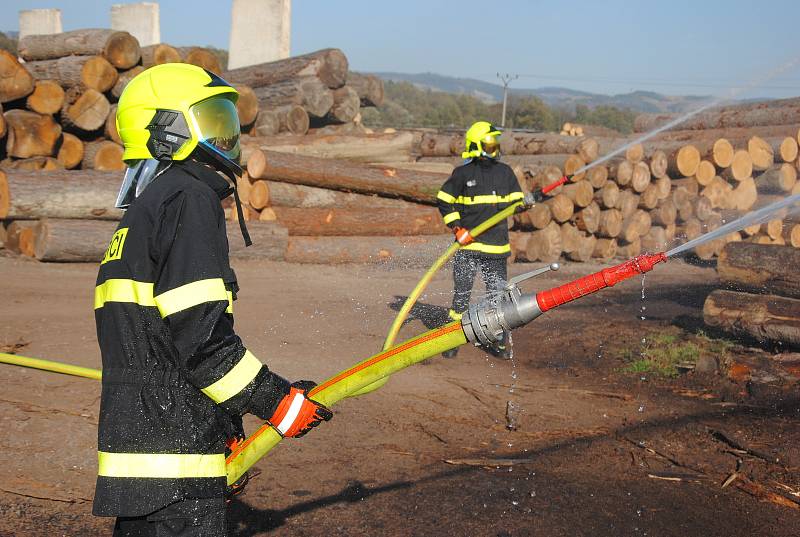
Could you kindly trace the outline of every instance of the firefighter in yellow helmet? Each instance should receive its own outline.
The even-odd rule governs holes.
[[[315,383],[306,381],[291,383],[268,369],[243,343],[233,329],[233,302],[239,287],[230,265],[222,199],[234,192],[235,177],[242,173],[239,164],[239,124],[235,104],[238,94],[226,81],[198,67],[186,64],[165,64],[145,70],[128,84],[118,102],[117,127],[125,147],[126,172],[117,203],[126,211],[101,263],[96,285],[94,305],[98,340],[103,362],[102,390],[98,434],[99,467],[93,510],[95,515],[116,517],[114,536],[181,535],[226,536],[225,515],[226,480],[225,457],[232,444],[243,437],[242,415],[250,412],[269,422],[284,436],[298,437],[333,415],[329,410],[304,395]]]
[[[449,317],[457,321],[468,307],[475,276],[479,269],[489,294],[499,291],[504,287],[507,277],[506,259],[510,254],[508,227],[504,221],[487,230],[476,240],[470,235],[469,230],[524,197],[514,173],[509,166],[499,161],[501,131],[489,122],[480,121],[473,124],[466,132],[465,139],[464,164],[455,168],[451,175],[438,192],[438,207],[445,223],[453,231],[455,238],[463,247],[455,254],[453,263],[454,295]],[[503,342],[498,348],[487,350],[500,357],[507,358],[510,350]],[[443,353],[446,358],[456,357],[456,349]]]

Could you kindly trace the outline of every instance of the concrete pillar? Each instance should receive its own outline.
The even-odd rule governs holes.
[[[233,0],[232,5],[231,30],[230,34],[228,68],[232,69],[287,58],[290,53],[291,0]]]
[[[137,39],[142,47],[161,43],[160,30],[159,3],[154,2],[141,2],[133,4],[114,4],[111,8],[111,28],[115,30],[127,31]]]
[[[19,13],[19,38],[29,35],[52,34],[62,33],[61,9],[33,9],[31,10],[21,10]]]

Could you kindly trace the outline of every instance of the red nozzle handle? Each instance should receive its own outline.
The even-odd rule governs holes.
[[[642,254],[614,267],[607,268],[552,289],[538,293],[536,297],[540,310],[544,312],[566,303],[595,292],[603,288],[612,286],[624,280],[639,274],[643,274],[652,270],[654,264],[668,260],[664,252],[653,254]]]
[[[568,177],[565,175],[558,180],[542,188],[541,191],[544,196],[556,188],[564,184],[568,181]]]

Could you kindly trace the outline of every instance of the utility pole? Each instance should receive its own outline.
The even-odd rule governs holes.
[[[501,126],[505,128],[506,118],[507,103],[508,87],[509,83],[513,80],[517,79],[519,76],[518,74],[512,75],[509,74],[501,75],[498,71],[497,76],[503,83],[503,96],[502,115]]]

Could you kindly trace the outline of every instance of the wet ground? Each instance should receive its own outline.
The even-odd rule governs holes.
[[[474,348],[463,348],[455,360],[436,358],[400,373],[378,392],[337,404],[335,419],[301,440],[286,440],[257,465],[254,479],[230,511],[231,535],[368,535],[405,536],[746,535],[797,536],[800,532],[800,392],[789,367],[777,366],[771,352],[702,332],[701,304],[716,282],[715,270],[672,261],[646,276],[644,301],[640,279],[553,311],[514,334],[515,362],[500,361]],[[237,329],[250,349],[272,368],[290,378],[323,379],[379,350],[398,299],[412,288],[422,270],[402,267],[308,266],[248,261],[234,264],[243,290],[235,307]],[[0,446],[0,535],[109,535],[112,521],[91,517],[99,384],[93,381],[0,365]],[[5,300],[0,316],[0,344],[21,354],[99,367],[91,305],[96,268],[83,265],[44,265],[21,259],[0,257],[0,282]],[[441,274],[400,336],[411,337],[437,321],[449,300],[450,276]],[[678,369],[642,367],[646,361],[692,345],[699,349],[705,373],[680,360]],[[573,264],[525,285],[530,289],[549,287],[598,269],[600,265]],[[530,269],[532,265],[513,265],[512,274]]]

